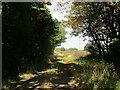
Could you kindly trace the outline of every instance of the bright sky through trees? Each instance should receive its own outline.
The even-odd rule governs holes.
[[[68,33],[66,36],[67,37],[66,42],[62,43],[60,47],[71,48],[76,48],[82,50],[83,50],[85,45],[86,45],[87,41],[88,40],[85,41],[84,42],[82,38],[79,38],[79,36],[74,37],[76,36],[72,36],[69,34],[72,29],[73,28],[65,28]],[[67,4],[67,8],[66,6],[59,6],[60,3],[61,5],[62,1],[57,2],[59,1],[55,1],[51,3],[53,4],[50,6],[46,6],[50,9],[51,15],[52,13],[53,18],[57,18],[60,22],[62,20],[66,20],[68,19],[63,16],[67,15],[66,11],[70,9],[71,2],[68,6]]]

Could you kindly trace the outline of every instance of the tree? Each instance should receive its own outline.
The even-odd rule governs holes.
[[[120,3],[119,2],[115,3],[109,2],[93,2],[95,3],[89,2],[74,2],[72,6],[72,9],[68,12],[71,13],[67,16],[66,16],[68,19],[68,21],[64,21],[65,24],[66,22],[66,26],[71,26],[73,29],[72,34],[77,36],[78,34],[82,34],[84,38],[84,36],[86,36],[90,37],[90,41],[92,46],[96,48],[96,52],[99,52],[99,55],[108,55],[110,54],[109,49],[110,51],[110,42],[115,38],[119,38],[120,34],[118,33],[120,32],[119,29],[119,11],[120,10],[119,7]]]
[[[60,48],[61,51],[65,51],[65,48],[63,47]]]
[[[75,48],[69,48],[68,51],[77,51],[79,49]]]
[[[28,71],[33,71],[42,70],[48,63],[50,53],[53,53],[55,47],[65,40],[65,30],[61,29],[62,27],[59,22],[55,19],[53,19],[50,13],[50,12],[43,2],[39,2],[23,3],[11,2],[13,3],[6,2],[1,4],[3,5],[2,15],[2,19],[3,25],[2,23],[3,35],[2,45],[3,53],[3,60],[2,64],[3,68],[3,79],[5,79],[8,77],[15,77],[20,73],[22,73]]]
[[[88,51],[92,54],[97,54],[97,48],[92,46],[92,44],[88,43],[90,44],[86,44],[84,48],[85,51]]]
[[[119,70],[120,65],[119,67],[120,62],[119,61],[120,55],[117,54],[120,53],[120,46],[119,48],[120,42],[120,8],[120,2],[74,2],[68,16],[66,16],[68,19],[68,21],[64,21],[67,27],[68,26],[73,28],[72,34],[76,36],[79,34],[82,34],[83,37],[87,36],[89,37],[89,41],[91,45],[89,50],[91,50],[91,52],[98,53],[99,57],[100,56],[108,57],[105,59],[109,61],[109,62],[113,62],[117,70]]]
[[[89,51],[89,49],[91,45],[92,44],[86,44],[84,48],[85,51]]]

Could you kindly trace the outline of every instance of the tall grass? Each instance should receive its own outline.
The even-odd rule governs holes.
[[[81,52],[77,52],[77,55],[75,51],[67,52],[69,51],[63,51],[59,53],[65,54],[64,55],[63,60],[68,60],[72,63],[71,66],[71,70],[72,68],[71,72],[73,73],[73,80],[77,81],[79,84],[77,88],[79,89],[83,88],[94,89],[111,89],[120,90],[120,83],[119,74],[118,76],[116,69],[115,71],[115,67],[113,63],[110,63],[106,61],[106,60],[101,57],[95,56],[96,55],[92,56],[88,54],[90,53],[85,53],[84,51],[83,54],[81,50]],[[89,56],[86,56],[87,55]]]
[[[109,63],[99,62],[92,62],[84,60],[80,61],[79,60],[78,64],[74,64],[72,69],[73,71],[73,72],[75,78],[74,79],[80,83],[80,87],[85,88],[115,88],[113,89],[117,88],[117,84],[120,83],[118,80],[119,80],[119,77],[116,72],[114,68],[114,65]]]

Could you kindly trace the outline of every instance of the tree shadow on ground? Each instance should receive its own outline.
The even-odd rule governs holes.
[[[64,64],[66,63],[61,63],[57,62],[62,60],[57,60],[53,62],[56,63],[56,61],[58,66],[57,67],[58,70],[56,72],[52,73],[48,73],[43,71],[41,72],[37,72],[34,77],[30,78],[30,79],[16,84],[14,88],[12,87],[11,86],[10,90],[55,90],[59,89],[64,90],[64,89],[71,90],[79,90],[94,89],[94,83],[89,82],[89,80],[93,77],[94,73],[93,73],[96,69],[96,75],[102,73],[102,70],[100,65],[95,66],[94,64],[93,66],[94,63],[91,64],[88,62],[80,64],[70,63]],[[102,90],[109,89],[111,88],[101,88],[101,86],[97,88],[99,89],[97,90]],[[94,79],[96,78],[95,76]],[[43,83],[48,83],[46,84]],[[100,82],[99,80],[98,82]],[[109,83],[108,81],[107,83]],[[102,85],[101,83],[100,85]],[[93,67],[94,66],[96,67]]]
[[[34,90],[39,89],[37,90],[41,89],[45,89],[49,90],[48,89],[52,90],[59,89],[73,89],[73,87],[68,84],[70,82],[72,74],[71,71],[71,64],[69,64],[59,63],[58,71],[57,72],[53,74],[47,73],[43,71],[44,72],[37,72],[34,77],[33,77],[28,80],[18,83],[16,83],[14,88],[12,87],[11,86],[10,90],[28,90],[28,89],[32,90],[36,89]],[[49,82],[53,84],[51,85],[47,85],[49,86],[41,85],[45,82]],[[55,60],[58,61],[60,60]]]

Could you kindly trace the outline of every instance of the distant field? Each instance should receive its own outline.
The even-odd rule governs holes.
[[[77,56],[75,57],[85,56],[91,53],[87,52],[89,51],[84,51],[80,50],[82,51],[55,51],[57,52],[65,55],[65,56],[70,55]]]
[[[55,51],[54,55],[59,57],[59,58],[59,59],[71,61],[69,62],[73,61],[71,62],[75,61],[81,57],[83,57],[91,53],[88,52],[86,51]],[[60,57],[58,56],[62,56]]]

